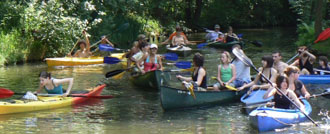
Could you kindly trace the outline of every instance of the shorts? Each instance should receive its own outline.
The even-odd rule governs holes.
[[[225,89],[227,87],[221,86],[221,85],[218,81],[217,83],[212,86],[216,86],[220,89]],[[231,83],[228,85],[234,87],[234,85],[235,84]]]
[[[234,82],[234,87],[240,87],[244,85],[245,84],[247,84],[251,82],[251,80],[247,79],[238,79],[234,80],[233,84]]]

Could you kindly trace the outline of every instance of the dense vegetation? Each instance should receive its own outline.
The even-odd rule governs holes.
[[[136,37],[139,33],[144,33],[148,36],[160,36],[173,31],[175,25],[178,23],[185,26],[185,30],[191,31],[200,30],[205,27],[212,28],[214,24],[219,24],[223,27],[231,25],[236,28],[255,27],[290,26],[298,26],[299,39],[297,44],[303,44],[315,39],[316,35],[315,29],[329,27],[329,11],[328,7],[330,2],[325,0],[281,0],[276,1],[270,0],[237,0],[233,1],[223,0],[126,0],[36,0],[4,0],[0,2],[0,65],[9,64],[31,60],[39,60],[46,57],[63,56],[69,52],[77,40],[82,38],[82,31],[85,30],[92,36],[90,38],[92,43],[100,40],[100,36],[105,35],[119,47],[127,47]],[[321,13],[321,16],[314,14]],[[324,7],[318,11],[319,7]]]

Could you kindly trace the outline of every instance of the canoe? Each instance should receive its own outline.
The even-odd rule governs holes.
[[[71,66],[86,65],[103,64],[103,61],[104,57],[91,57],[87,58],[71,57],[63,57],[59,58],[47,58],[45,59],[47,64],[49,67],[56,66]],[[121,59],[124,54],[125,53],[115,53],[110,55],[112,56],[110,57],[115,57]]]
[[[84,102],[88,100],[90,100],[90,98],[80,97],[64,97],[58,96],[50,97],[38,96],[38,101],[28,100],[13,100],[9,102],[0,102],[0,114],[9,114],[27,112],[43,110],[47,110],[52,109],[69,106],[73,106]],[[73,94],[76,95],[87,95],[96,96],[100,95],[103,89],[106,85],[105,84],[97,87],[91,90],[87,93],[85,94]]]
[[[184,46],[170,47],[170,45],[167,45],[166,48],[168,52],[176,53],[177,55],[182,57],[186,57],[192,54],[192,49],[189,47]]]
[[[264,94],[268,91],[266,90],[253,90],[250,95],[246,94],[243,95],[240,100],[241,100],[242,104],[243,102],[245,106],[244,108],[246,113],[248,114],[253,110],[257,108],[260,104],[264,104],[272,100],[273,98],[273,96],[269,98],[265,99],[263,99]]]
[[[161,86],[160,89],[161,106],[166,112],[166,110],[179,109],[195,107],[199,107],[226,104],[237,101],[239,101],[240,97],[246,92],[246,90],[238,91],[239,92],[227,90],[217,91],[194,91],[194,93],[196,97],[196,99],[193,98],[188,90],[183,90],[166,86]]]
[[[238,44],[242,46],[242,49],[245,45],[246,44],[242,41],[235,41],[227,43],[219,42],[210,44],[207,46],[219,49],[231,50],[232,48],[232,46],[235,46],[233,45]]]
[[[142,75],[143,74],[135,75],[131,76],[129,79],[133,84],[137,86],[146,88],[157,91],[159,90],[161,82],[161,78],[162,72],[163,71],[157,70],[153,71],[147,72],[146,73]]]
[[[250,122],[251,122],[253,127],[257,128],[260,132],[270,131],[273,130],[290,126],[293,124],[296,124],[307,120],[307,117],[297,109],[282,109],[274,108],[260,107],[255,110],[254,110],[249,114]],[[302,102],[303,102],[305,106],[306,114],[309,115],[312,111],[312,110],[311,106],[307,100],[303,99]]]
[[[305,84],[330,84],[330,75],[300,75],[298,79],[302,81]]]

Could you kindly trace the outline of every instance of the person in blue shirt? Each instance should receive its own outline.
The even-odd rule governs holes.
[[[222,38],[224,37],[222,32],[220,32],[220,27],[217,23],[214,28],[216,30],[212,31],[214,30],[207,30],[205,31],[209,33],[205,35],[207,36],[205,37],[208,43],[209,42],[216,41],[219,37]]]
[[[39,89],[34,93],[38,93],[42,90],[40,89],[44,89],[46,90],[48,94],[59,94],[64,96],[62,97],[65,97],[69,95],[72,88],[73,82],[73,78],[69,78],[57,79],[51,77],[51,73],[45,72],[47,71],[42,71],[39,75],[40,82]],[[69,84],[67,89],[65,93],[63,93],[62,83],[63,84],[64,84],[67,83]]]

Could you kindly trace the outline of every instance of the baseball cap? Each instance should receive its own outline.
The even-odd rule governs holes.
[[[158,46],[155,44],[151,44],[150,49],[153,48],[157,48],[158,50]]]

